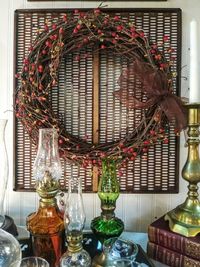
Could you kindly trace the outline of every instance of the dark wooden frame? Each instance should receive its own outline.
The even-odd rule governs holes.
[[[177,70],[178,74],[179,74],[177,78],[177,95],[181,96],[180,95],[180,90],[181,78],[180,74],[181,70],[181,55],[182,39],[181,41],[182,31],[181,27],[182,23],[182,16],[181,9],[177,8],[167,8],[163,9],[159,8],[155,8],[151,9],[152,12],[158,12],[167,13],[172,11],[177,12],[178,16],[178,23],[177,21],[178,29],[178,39],[179,41],[177,45],[177,52],[178,50],[177,59],[177,65],[178,69]],[[26,10],[16,10],[15,13],[15,31],[14,36],[15,44],[14,48],[15,48],[14,54],[17,55],[17,41],[16,41],[18,37],[17,28],[17,22],[18,14],[20,14],[20,12],[25,13],[43,12],[48,13],[48,12],[57,13],[64,13],[67,11],[63,9],[28,9]],[[141,190],[135,193],[151,193],[149,194],[156,193],[164,193],[162,194],[169,193],[178,193],[179,191],[179,162],[180,152],[179,154],[180,141],[178,137],[176,139],[176,160],[177,158],[176,167],[176,177],[175,184],[176,190],[170,191],[171,190],[163,191],[145,191]],[[138,12],[136,11],[143,12],[149,12],[150,10],[149,8],[124,8],[122,9],[105,9],[111,12],[129,12],[133,11]],[[22,189],[17,186],[17,181],[16,177],[17,169],[17,164],[14,164],[14,190],[17,191],[33,191],[33,189],[32,188],[28,189]],[[14,149],[16,148],[17,140],[17,134],[16,130],[17,122],[16,118],[14,116]],[[14,66],[14,73],[16,73],[17,64],[16,60],[16,56],[13,58],[15,59]],[[16,84],[16,79],[14,79],[14,88],[16,88],[17,82]],[[14,153],[14,162],[16,162],[16,153]],[[124,193],[132,193],[131,191],[127,191]],[[86,11],[89,9],[81,9]],[[96,191],[93,187],[93,192]],[[14,100],[14,106],[15,104],[15,98]],[[90,191],[84,191],[87,192],[92,192]],[[97,185],[96,183],[95,188]]]

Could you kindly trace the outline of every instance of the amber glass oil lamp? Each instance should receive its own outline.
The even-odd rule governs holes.
[[[63,214],[59,210],[57,205],[56,196],[59,191],[59,181],[62,172],[58,149],[58,139],[56,130],[51,128],[39,129],[39,143],[38,150],[33,169],[33,173],[36,183],[36,190],[40,197],[39,207],[37,212],[30,214],[27,218],[27,227],[31,234],[33,252],[34,256],[38,256],[47,260],[51,267],[55,267],[59,266],[59,261],[62,254],[62,246],[63,242],[62,239],[64,229]]]

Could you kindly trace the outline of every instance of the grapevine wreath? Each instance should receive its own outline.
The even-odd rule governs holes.
[[[38,132],[40,128],[47,128],[52,127],[56,128],[59,136],[59,149],[61,157],[86,167],[91,164],[94,165],[101,165],[101,159],[105,157],[111,157],[123,163],[130,159],[133,160],[147,152],[149,147],[159,141],[168,142],[167,131],[168,124],[175,118],[177,129],[180,130],[186,126],[186,121],[182,103],[179,98],[172,94],[172,79],[173,73],[169,70],[172,63],[172,48],[168,47],[169,59],[168,61],[159,50],[157,44],[150,44],[143,30],[139,29],[134,25],[125,21],[116,15],[110,15],[98,8],[87,12],[77,11],[71,12],[64,15],[56,20],[46,21],[43,29],[39,31],[37,36],[30,48],[27,56],[23,61],[23,67],[21,73],[15,75],[21,80],[16,96],[16,116],[19,118],[34,144],[38,144]],[[143,117],[139,125],[121,139],[109,143],[101,144],[95,144],[91,143],[72,135],[66,131],[61,121],[53,112],[48,96],[51,89],[57,82],[57,75],[60,63],[63,57],[68,54],[86,47],[98,47],[99,50],[107,49],[128,59],[129,63],[127,70],[123,72],[119,78],[120,90],[115,92],[115,97],[129,108],[139,108],[143,110]],[[133,76],[142,83],[142,88],[143,100],[136,98],[134,93],[127,96],[127,83],[130,88],[132,81],[128,78]],[[164,35],[162,43],[169,42],[168,37]]]

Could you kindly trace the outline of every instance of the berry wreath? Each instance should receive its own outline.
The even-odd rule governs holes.
[[[48,128],[52,127],[56,128],[59,136],[59,149],[61,157],[86,167],[91,164],[101,166],[101,159],[107,157],[111,157],[120,163],[125,162],[130,159],[133,160],[147,152],[150,146],[162,141],[168,143],[167,130],[170,122],[174,120],[179,131],[186,126],[186,120],[184,111],[184,107],[180,99],[172,93],[172,78],[173,74],[170,70],[173,60],[171,55],[168,61],[155,44],[150,43],[143,30],[139,29],[134,25],[125,21],[116,15],[111,16],[101,9],[97,8],[86,12],[76,10],[63,16],[56,21],[47,21],[44,27],[37,36],[30,48],[27,56],[23,62],[23,67],[21,73],[16,74],[16,78],[20,79],[20,85],[16,94],[16,116],[22,123],[34,144],[37,145],[38,141],[38,132],[40,128]],[[131,108],[144,110],[144,115],[138,126],[122,138],[109,143],[101,144],[95,144],[87,142],[78,137],[74,136],[67,132],[61,122],[52,109],[48,96],[51,89],[57,82],[57,74],[60,62],[65,55],[81,49],[87,46],[98,47],[99,50],[104,49],[112,50],[112,52],[127,58],[129,62],[129,67],[119,78],[120,90],[115,92],[115,96],[124,104]],[[143,101],[136,98],[135,94],[127,97],[124,84],[131,83],[129,72],[142,83],[142,94],[145,96]],[[163,43],[168,41],[168,36],[163,36]],[[168,51],[169,55],[173,49],[169,47]]]

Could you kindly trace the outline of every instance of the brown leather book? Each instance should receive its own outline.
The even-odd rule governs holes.
[[[147,255],[151,258],[155,260],[165,264],[171,267],[200,267],[200,261],[194,259],[173,251],[167,248],[161,246],[154,243],[148,242],[147,247]]]
[[[151,224],[148,229],[148,233],[149,241],[151,242],[170,249],[170,250],[175,251],[181,254],[200,261],[200,234],[199,234],[195,237],[185,237],[176,233],[173,232],[169,229],[168,222],[164,220],[164,216],[163,216]]]

